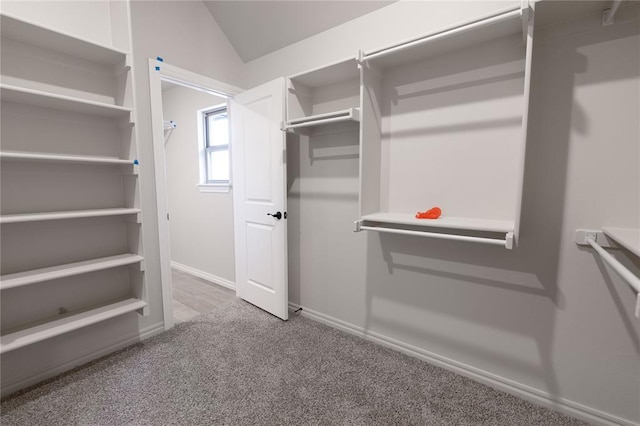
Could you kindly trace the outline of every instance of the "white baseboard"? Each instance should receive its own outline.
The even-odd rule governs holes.
[[[133,335],[111,345],[75,359],[56,365],[9,384],[2,383],[1,395],[4,397],[27,387],[33,385],[87,363],[151,337],[164,331],[164,324],[160,323],[141,330],[138,334]]]
[[[210,282],[216,284],[234,291],[236,291],[236,284],[231,281],[208,273],[185,265],[171,260],[171,267],[175,269],[192,275]]]
[[[377,333],[293,303],[289,303],[289,311],[295,311],[302,307],[300,315],[362,338],[417,358],[467,377],[479,382],[548,408],[552,409],[597,425],[612,425],[639,426],[640,424],[561,398],[557,398],[548,393],[451,359],[436,354],[428,351],[399,341]]]

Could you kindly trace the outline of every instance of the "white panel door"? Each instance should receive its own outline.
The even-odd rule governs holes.
[[[284,117],[284,79],[281,78],[249,90],[235,97],[231,102],[230,111],[232,135],[233,196],[234,202],[236,273],[237,295],[243,299],[283,319],[288,319],[286,194],[285,134],[280,127]]]

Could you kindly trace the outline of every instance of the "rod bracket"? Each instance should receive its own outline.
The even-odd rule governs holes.
[[[574,242],[578,245],[589,245],[588,240],[592,240],[597,243],[603,247],[608,248],[617,248],[616,244],[609,241],[609,240],[601,230],[581,229],[577,229],[574,236]]]
[[[356,220],[358,221],[354,221],[354,232],[360,232],[361,230],[361,226],[363,222],[362,220]]]
[[[514,247],[514,233],[512,232],[507,232],[505,236],[505,248],[509,250],[512,250]]]

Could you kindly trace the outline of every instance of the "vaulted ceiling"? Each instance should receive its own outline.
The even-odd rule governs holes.
[[[322,1],[309,0],[303,1],[226,1],[202,0],[233,46],[244,61],[249,61],[353,19],[388,5],[395,1],[348,0]]]

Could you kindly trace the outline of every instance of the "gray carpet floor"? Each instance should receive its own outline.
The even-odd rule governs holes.
[[[172,330],[14,395],[3,401],[1,423],[5,425],[202,425],[216,424],[241,425],[543,425],[580,425],[584,423],[509,395],[450,372],[296,315],[286,323],[237,299],[214,311],[178,325]]]

